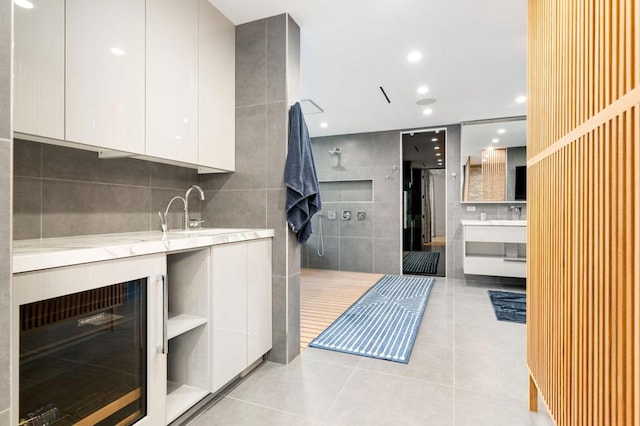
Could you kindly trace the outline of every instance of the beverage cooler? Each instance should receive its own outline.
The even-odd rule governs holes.
[[[166,377],[166,340],[164,311],[165,265],[164,256],[139,257],[24,273],[14,275],[14,332],[13,348],[14,364],[13,389],[16,406],[13,424],[29,426],[46,425],[96,425],[165,424],[164,406],[155,401],[164,401]]]

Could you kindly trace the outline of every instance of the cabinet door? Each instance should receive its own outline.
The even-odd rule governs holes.
[[[198,120],[199,130],[199,153],[198,164],[204,166],[230,171],[235,171],[235,26],[207,0],[199,0],[199,63],[198,67],[199,75],[199,116]]]
[[[147,33],[146,106],[146,155],[159,158],[196,164],[198,160],[197,124],[198,92],[198,0],[147,0]]]
[[[145,0],[66,0],[66,140],[110,149],[144,154],[145,134]]]
[[[212,248],[212,333],[212,393],[218,390],[246,368],[247,364],[247,262],[246,242],[238,243],[219,245]]]
[[[27,9],[14,5],[14,114],[13,119],[14,131],[22,133],[64,140],[64,69],[65,54],[64,50],[65,36],[65,0],[30,0],[35,7]]]
[[[271,239],[263,239],[247,242],[247,293],[248,335],[248,364],[256,361],[272,348],[272,246]]]

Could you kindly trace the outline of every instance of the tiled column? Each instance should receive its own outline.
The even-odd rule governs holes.
[[[12,58],[11,52],[12,40],[12,0],[0,0],[0,209],[2,220],[0,220],[0,426],[9,425],[9,413],[11,405],[10,394],[10,314],[11,271],[12,211],[11,203],[12,197],[12,173],[11,84]]]
[[[208,227],[238,227],[271,228],[275,230],[273,245],[273,347],[269,359],[286,364],[299,354],[299,317],[300,249],[293,235],[288,232],[284,211],[285,193],[283,177],[288,139],[288,108],[299,98],[299,27],[288,15],[284,14],[240,25],[236,29],[236,171],[231,174],[207,175],[201,177],[201,183],[207,194],[201,211]]]

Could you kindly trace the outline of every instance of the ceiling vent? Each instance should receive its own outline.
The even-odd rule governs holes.
[[[301,108],[304,115],[316,114],[325,112],[324,111],[321,107],[320,107],[313,101],[310,99],[301,99],[300,102]]]

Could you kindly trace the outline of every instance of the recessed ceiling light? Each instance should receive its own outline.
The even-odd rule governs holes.
[[[499,139],[498,138],[494,138],[490,141],[493,143],[498,143],[499,141]]]
[[[434,111],[430,108],[426,108],[423,110],[423,114],[426,115],[431,115],[433,112]]]
[[[516,103],[525,103],[527,99],[526,96],[522,95],[519,95],[515,100]]]
[[[111,47],[111,52],[116,55],[120,56],[125,54],[125,51],[122,49],[117,47],[113,47],[112,49]]]
[[[438,138],[432,138],[431,141],[436,142],[438,141]]]
[[[506,129],[502,128],[500,129],[498,129],[497,132],[498,134],[502,134],[506,133]]]
[[[413,51],[408,54],[407,59],[410,62],[414,63],[420,61],[420,60],[422,57],[422,56],[421,52],[417,51]]]
[[[423,106],[435,104],[437,101],[437,99],[433,98],[424,98],[416,101],[417,106],[418,105],[422,105]]]
[[[441,148],[438,146],[434,146],[434,149],[438,150]]]
[[[418,86],[417,93],[420,94],[425,94],[429,92],[429,90],[428,86],[420,86],[419,88]]]
[[[438,152],[439,153],[434,154],[437,156],[441,156],[442,154]]]
[[[28,0],[14,0],[14,4],[15,4],[20,7],[27,9],[32,9],[34,6],[32,2]]]
[[[321,128],[326,128],[328,127],[328,123],[326,122],[321,122],[320,125]]]
[[[174,137],[176,138],[174,139],[178,140],[181,140],[183,138],[179,135]]]

